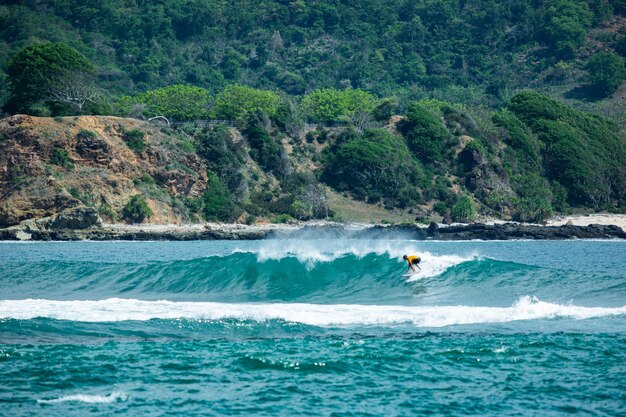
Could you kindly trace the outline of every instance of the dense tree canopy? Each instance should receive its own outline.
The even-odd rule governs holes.
[[[74,82],[78,83],[88,81],[84,79],[77,79],[81,77],[88,77],[95,72],[95,68],[87,58],[74,49],[62,43],[45,43],[30,46],[21,50],[13,57],[9,63],[7,71],[10,90],[10,98],[4,109],[13,112],[28,112],[32,110],[32,106],[41,103],[47,103],[54,101],[51,95],[52,89],[65,77],[78,77]]]
[[[574,205],[591,205],[595,207],[602,207],[623,203],[624,191],[626,184],[626,146],[618,134],[616,126],[608,120],[601,117],[576,111],[545,96],[530,91],[519,94],[512,98],[509,109],[536,134],[545,147],[543,161],[548,177],[556,181],[567,189],[569,202]]]
[[[117,103],[117,110],[123,115],[130,115],[137,116],[137,112],[147,117],[163,116],[175,120],[183,120],[206,119],[211,117],[212,99],[211,95],[208,90],[197,87],[181,85],[174,85],[154,90],[135,96],[124,96],[119,99]]]
[[[383,130],[370,130],[361,135],[347,133],[350,137],[333,151],[329,153],[324,176],[326,181],[341,190],[348,190],[357,198],[368,199],[373,202],[383,199],[387,205],[404,207],[419,201],[418,187],[422,184],[422,173],[418,165],[411,156],[408,149],[401,139]]]
[[[248,0],[160,0],[156,2],[125,2],[117,0],[43,0],[35,2],[10,2],[0,7],[0,36],[5,45],[0,52],[0,69],[5,69],[10,58],[34,39],[67,43],[98,65],[100,86],[115,95],[131,95],[171,85],[193,85],[217,92],[229,84],[248,85],[255,88],[301,95],[319,88],[361,89],[382,97],[395,95],[403,100],[435,95],[449,100],[504,104],[503,92],[526,86],[561,59],[586,58],[584,45],[593,29],[600,30],[615,17],[623,19],[624,7],[620,0],[498,1],[491,0],[461,1],[426,0],[418,2],[402,0],[356,2],[344,0],[321,0],[317,2],[264,0],[252,2]],[[618,43],[603,42],[603,48],[619,48]]]
[[[391,207],[421,210],[420,216],[431,211],[458,219],[471,219],[478,212],[539,221],[553,212],[582,207],[623,211],[626,192],[626,153],[622,129],[626,122],[616,103],[623,95],[626,32],[622,28],[626,12],[623,0],[494,1],[320,0],[314,2],[266,0],[159,0],[155,2],[110,0],[41,0],[34,2],[9,2],[0,6],[0,102],[5,112],[25,112],[38,115],[109,114],[141,118],[164,116],[171,119],[186,152],[196,152],[209,172],[209,189],[204,196],[183,201],[198,217],[231,220],[244,210],[251,216],[277,214],[303,219],[329,215],[324,188],[318,181],[345,195]],[[152,145],[136,130],[120,133],[124,142],[137,153],[149,153]],[[71,155],[57,150],[52,165],[70,171]],[[612,117],[617,123],[573,109],[587,108]],[[193,124],[196,119],[214,119],[208,123]],[[573,108],[560,103],[565,97]]]

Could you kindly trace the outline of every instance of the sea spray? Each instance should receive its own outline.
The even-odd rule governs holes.
[[[114,391],[109,394],[105,395],[83,394],[77,394],[65,395],[57,398],[47,399],[38,399],[37,402],[41,404],[51,404],[67,402],[74,402],[92,404],[107,404],[120,401],[128,401],[128,395],[121,391]]]

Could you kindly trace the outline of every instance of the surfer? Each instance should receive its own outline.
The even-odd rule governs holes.
[[[408,263],[409,268],[407,269],[407,273],[410,268],[415,274],[417,272],[415,268],[416,266],[420,271],[419,263],[421,262],[421,258],[418,256],[413,255],[411,256],[403,255],[403,259],[407,261]]]

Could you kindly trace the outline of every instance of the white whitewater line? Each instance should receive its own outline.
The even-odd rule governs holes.
[[[94,404],[95,403],[111,403],[121,401],[125,401],[128,399],[128,395],[121,391],[114,391],[107,395],[98,395],[80,394],[68,395],[53,399],[38,399],[37,401],[38,403],[47,404],[67,402],[77,402]]]
[[[318,326],[382,325],[408,323],[421,327],[438,327],[462,324],[499,323],[523,320],[553,319],[558,318],[584,319],[616,315],[626,315],[626,306],[614,308],[585,307],[547,303],[525,296],[509,307],[441,306],[418,306],[356,305],[344,304],[334,305],[291,303],[257,304],[253,303],[231,304],[227,303],[197,302],[146,301],[114,298],[96,301],[64,301],[33,299],[0,301],[0,319],[21,319],[48,318],[84,322],[146,321],[152,319],[181,319],[216,320],[229,319],[263,321],[276,319]]]
[[[351,255],[361,258],[372,254],[380,256],[387,255],[391,261],[399,263],[398,271],[400,275],[408,267],[407,263],[402,259],[403,255],[417,255],[422,258],[421,269],[420,273],[410,278],[409,281],[439,275],[450,267],[479,258],[476,253],[465,256],[451,255],[439,255],[426,251],[420,250],[418,242],[396,241],[376,241],[340,240],[336,241],[306,240],[291,241],[269,240],[263,242],[262,246],[258,248],[235,249],[234,253],[251,253],[256,255],[259,262],[266,262],[272,260],[281,260],[291,256],[311,269],[318,263],[330,262]]]

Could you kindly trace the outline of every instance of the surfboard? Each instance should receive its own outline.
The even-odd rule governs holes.
[[[403,274],[403,277],[409,277],[417,274],[417,272],[413,273],[409,273]]]

